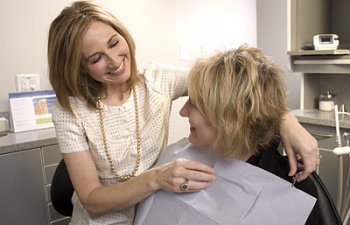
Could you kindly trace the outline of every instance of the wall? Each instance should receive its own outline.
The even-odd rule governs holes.
[[[218,1],[206,0],[98,0],[97,2],[106,7],[120,19],[129,29],[136,41],[138,66],[143,69],[151,59],[167,63],[186,66],[190,65],[193,59],[216,48],[226,48],[235,47],[244,42],[256,47],[256,0],[222,0]],[[0,4],[0,13],[1,17],[0,24],[1,29],[0,42],[0,112],[9,111],[7,93],[16,91],[15,80],[15,75],[23,73],[39,73],[41,81],[41,90],[50,88],[47,76],[46,47],[47,43],[47,33],[50,23],[59,12],[72,1],[68,0],[2,0]],[[175,101],[172,114],[170,142],[186,135],[188,131],[186,119],[179,120],[178,112],[185,99]],[[181,45],[190,56],[185,60],[180,59],[179,51]]]
[[[262,49],[263,49],[265,53],[273,58],[273,60],[281,66],[285,74],[284,78],[288,91],[288,95],[287,100],[288,106],[292,109],[300,109],[300,93],[301,73],[293,73],[288,70],[287,45],[287,1],[273,0],[264,0],[262,1],[257,1],[257,46]]]

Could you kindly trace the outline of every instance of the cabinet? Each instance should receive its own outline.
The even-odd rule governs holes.
[[[336,139],[335,128],[330,126],[316,125],[305,123],[301,123],[310,133],[314,135],[318,141],[320,149],[320,153],[322,156],[321,164],[319,168],[318,173],[322,179],[330,194],[335,203],[336,202],[338,189],[338,185],[339,181],[338,179],[339,161],[339,157],[333,153],[333,149],[338,146],[336,144]],[[344,157],[343,163],[344,163],[344,168],[345,175],[349,166],[349,161],[347,157]],[[341,129],[341,133],[346,132],[350,132],[350,129]],[[343,184],[346,180],[346,176],[344,176]]]
[[[34,225],[63,225],[69,223],[69,219],[62,216],[55,211],[51,203],[50,196],[51,181],[56,167],[59,161],[62,157],[58,149],[58,145],[52,145],[4,154],[0,155],[0,175],[1,179],[0,192],[0,224],[23,225],[23,224]]]
[[[0,176],[1,178],[0,193],[1,204],[0,217],[1,224],[21,225],[25,224],[32,225],[48,225],[46,210],[42,172],[41,159],[40,155],[41,153],[40,149],[33,149],[23,152],[10,153],[0,156]]]
[[[289,0],[287,7],[288,13],[287,17],[288,25],[287,45],[288,53],[288,63],[291,71],[301,73],[300,104],[300,109],[293,111],[300,122],[318,141],[322,158],[318,173],[324,182],[334,201],[336,202],[337,198],[339,180],[338,176],[339,162],[339,157],[331,151],[337,146],[336,139],[334,112],[319,112],[318,95],[329,92],[336,94],[336,99],[335,103],[339,105],[344,105],[348,112],[350,108],[350,14],[348,11],[350,8],[350,0]],[[313,36],[317,34],[338,34],[340,42],[338,50],[306,50],[313,42]],[[345,116],[340,120],[341,133],[346,132],[350,132],[350,117]],[[344,183],[349,169],[349,158],[345,155],[344,166]]]
[[[350,21],[350,14],[347,12],[350,7],[350,1],[346,0],[288,0],[288,53],[290,57],[289,61],[291,70],[296,72],[319,73],[350,73]],[[338,34],[340,42],[338,50],[330,51],[321,50],[319,51],[315,51],[305,50],[307,45],[313,44],[313,36],[317,34]]]
[[[347,10],[350,8],[350,0],[288,0],[288,47],[289,63],[290,69],[294,72],[302,72],[301,87],[301,100],[300,109],[318,109],[318,96],[323,93],[330,92],[336,94],[336,104],[340,105],[344,104],[346,109],[350,109],[350,15]],[[326,50],[311,51],[315,54],[309,54],[310,50],[303,50],[306,44],[313,44],[313,35],[324,33],[333,33],[339,35],[340,43],[338,49],[347,50],[349,53],[345,54],[338,54],[334,50],[332,54]]]
[[[47,213],[47,217],[50,225],[64,225],[69,224],[70,220],[68,217],[65,217],[58,213],[54,208],[51,202],[50,192],[51,188],[51,182],[56,168],[59,162],[62,158],[62,156],[58,148],[58,145],[49,145],[51,146],[46,146],[41,148],[41,160],[43,172],[43,181],[45,193],[45,201]]]

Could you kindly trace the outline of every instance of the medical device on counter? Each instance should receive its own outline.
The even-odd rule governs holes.
[[[335,50],[338,48],[339,44],[339,38],[337,34],[318,34],[313,36],[313,42],[315,50]]]

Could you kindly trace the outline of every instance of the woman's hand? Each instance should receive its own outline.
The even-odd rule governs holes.
[[[302,127],[295,117],[295,116],[290,113],[288,113],[284,116],[284,120],[282,121],[280,129],[281,139],[284,149],[288,157],[289,162],[290,166],[289,176],[296,176],[296,179],[298,182],[303,180],[309,176],[317,167],[320,163],[320,158],[318,144],[316,139]]]
[[[155,177],[156,189],[164,189],[173,192],[193,192],[198,191],[205,188],[209,186],[210,182],[215,179],[214,174],[214,170],[207,165],[199,162],[182,159],[177,159],[177,160],[155,167],[156,172]]]

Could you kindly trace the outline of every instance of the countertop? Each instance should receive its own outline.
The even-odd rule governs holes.
[[[335,114],[333,111],[329,112],[322,111],[315,109],[308,109],[304,110],[293,110],[292,112],[297,118],[300,123],[302,123],[318,125],[326,126],[335,127]],[[350,116],[344,115],[339,115],[339,124],[340,128],[343,128],[350,129]]]
[[[16,133],[9,133],[5,136],[0,137],[0,155],[2,154],[16,152],[45,146],[57,144],[56,134],[54,128],[46,128],[48,129],[43,129],[24,132]]]

